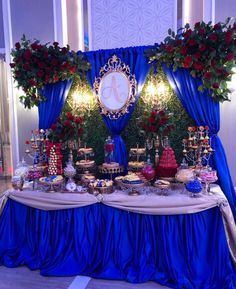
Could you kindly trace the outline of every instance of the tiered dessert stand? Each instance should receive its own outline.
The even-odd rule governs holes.
[[[140,171],[144,168],[145,162],[140,160],[140,159],[145,157],[146,153],[146,152],[145,148],[139,148],[139,147],[138,143],[136,148],[131,148],[129,154],[130,157],[136,160],[132,161],[129,161],[128,166],[129,171],[139,172]]]

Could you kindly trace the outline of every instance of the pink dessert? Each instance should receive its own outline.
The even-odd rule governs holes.
[[[217,173],[215,170],[203,170],[201,171],[199,176],[202,182],[207,182],[212,183],[217,181],[218,180]]]
[[[164,148],[159,164],[157,168],[157,176],[160,177],[174,177],[177,171],[177,169],[178,165],[176,161],[174,152],[172,148],[169,145]]]

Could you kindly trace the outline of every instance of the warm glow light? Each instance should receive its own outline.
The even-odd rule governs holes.
[[[72,95],[72,102],[71,104],[72,108],[75,108],[82,112],[88,111],[92,110],[95,104],[94,96],[86,90],[77,89],[79,90],[75,90],[75,91]]]
[[[152,107],[156,107],[158,109],[163,109],[168,101],[169,98],[168,93],[168,89],[164,82],[155,80],[155,78],[151,78],[147,86],[146,85],[145,93],[143,97],[143,101],[148,104],[152,106]]]

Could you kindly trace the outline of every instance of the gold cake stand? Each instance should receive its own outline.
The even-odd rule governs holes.
[[[124,172],[124,166],[118,165],[120,166],[112,167],[108,167],[101,165],[97,167],[99,168],[98,169],[100,173],[104,174],[108,174],[110,175],[110,179],[112,180],[112,176],[115,174],[118,174]]]

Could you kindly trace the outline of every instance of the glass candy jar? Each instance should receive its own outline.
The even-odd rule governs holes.
[[[104,147],[105,160],[105,163],[110,163],[114,162],[114,154],[115,146],[114,141],[110,136],[106,139]]]
[[[152,164],[150,160],[150,156],[149,155],[146,163],[142,171],[143,176],[149,181],[152,181],[150,180],[154,179],[155,175],[155,169],[154,169]]]

